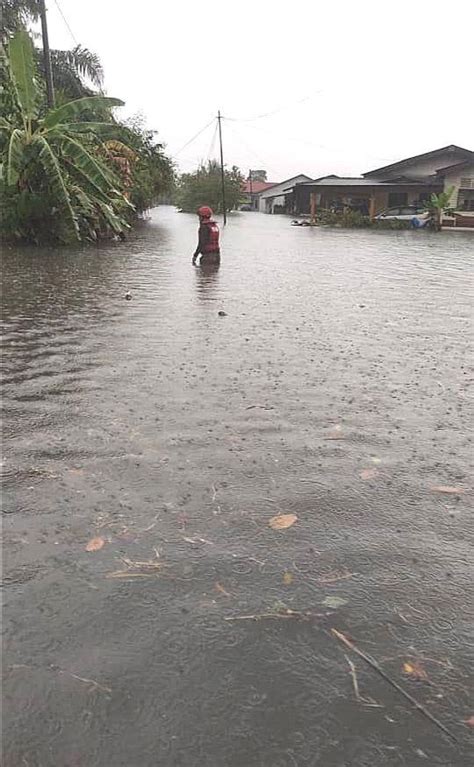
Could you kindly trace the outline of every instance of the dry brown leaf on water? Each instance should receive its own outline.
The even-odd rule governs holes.
[[[215,589],[220,593],[227,597],[231,597],[231,594],[218,582],[216,582],[215,585]]]
[[[403,665],[403,670],[406,674],[411,676],[416,679],[425,681],[428,680],[428,676],[425,670],[421,666],[421,665],[415,662],[405,662]]]
[[[83,468],[72,468],[68,470],[69,473],[75,475],[82,475],[85,473]]]
[[[366,468],[361,471],[359,475],[362,480],[369,480],[375,478],[378,474],[378,470],[375,468]]]
[[[474,715],[472,715],[472,716],[465,720],[464,719],[464,723],[470,727],[474,727]]]
[[[275,530],[282,530],[291,527],[297,520],[297,514],[282,514],[281,515],[277,515],[271,518],[269,522],[270,527]]]
[[[461,494],[465,492],[465,489],[459,487],[443,485],[436,485],[431,488],[432,491],[441,493],[450,494]]]
[[[104,546],[105,542],[104,538],[100,537],[95,537],[90,539],[86,545],[86,551],[90,552],[94,552],[100,550]]]
[[[283,578],[283,583],[286,585],[291,585],[293,581],[293,575],[292,573],[287,571],[287,572],[284,573]]]

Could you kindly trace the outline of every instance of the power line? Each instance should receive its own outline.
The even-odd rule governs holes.
[[[58,0],[54,0],[56,6],[62,18],[64,23],[68,30],[75,45],[78,46],[79,44],[61,8],[58,2]]]
[[[256,159],[260,165],[268,170],[273,173],[274,169],[252,149],[237,131],[233,125],[228,127],[234,134],[240,143],[244,145],[248,153]],[[227,117],[222,119],[228,119]]]
[[[214,147],[218,129],[218,123],[216,119],[215,127],[210,146],[207,155],[206,162],[210,160],[211,158],[211,154],[214,150]]]
[[[215,119],[215,117],[214,117],[201,129],[188,141],[173,155],[172,156],[176,158],[180,153],[196,139],[210,126]]]
[[[298,100],[290,102],[276,109],[253,117],[247,118],[239,118],[227,117],[226,119],[238,122],[251,122],[269,117],[270,117],[294,106],[296,106],[309,100],[315,96],[320,94],[324,91],[318,90]]]

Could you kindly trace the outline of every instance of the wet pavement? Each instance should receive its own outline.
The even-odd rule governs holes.
[[[217,272],[191,268],[196,232],[195,218],[162,207],[124,243],[74,250],[10,250],[4,255],[4,678],[4,767],[413,767],[420,766],[467,767],[472,761],[472,552],[470,407],[473,238],[469,234],[292,229],[287,218],[250,214],[233,215],[223,236],[223,261]],[[347,637],[457,737],[452,740],[330,631],[334,628]],[[294,524],[278,531],[268,523],[282,513]],[[225,619],[260,614],[258,621]]]

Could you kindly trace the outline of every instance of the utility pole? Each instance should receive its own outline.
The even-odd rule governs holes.
[[[253,170],[249,169],[249,177],[250,197],[250,205],[252,210],[253,208],[253,200],[252,195],[253,191],[252,182],[252,171]]]
[[[47,101],[50,108],[54,108],[54,92],[50,50],[49,45],[47,24],[45,0],[38,0],[39,12],[41,20],[43,51],[45,71],[47,91]]]
[[[221,118],[221,114],[218,110],[218,125],[219,131],[220,153],[221,176],[222,190],[223,214],[223,222],[225,226],[227,222],[226,208],[225,187],[225,176],[224,167],[223,152],[222,135]]]

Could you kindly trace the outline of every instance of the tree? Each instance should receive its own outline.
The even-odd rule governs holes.
[[[165,196],[172,197],[176,184],[176,171],[172,160],[166,155],[164,145],[156,140],[157,131],[146,129],[142,115],[137,115],[120,125],[122,139],[136,154],[136,158],[131,167],[130,200],[139,213],[149,209],[158,203],[159,199]]]
[[[102,136],[116,129],[116,124],[81,120],[82,115],[122,105],[122,100],[100,96],[93,96],[71,101],[45,113],[41,112],[43,93],[35,77],[34,49],[31,39],[25,30],[19,30],[10,41],[8,47],[8,99],[9,113],[1,121],[2,185],[1,189],[5,211],[3,227],[10,236],[35,242],[45,239],[54,239],[63,242],[97,237],[98,232],[106,230],[121,234],[128,225],[125,219],[126,210],[131,207],[123,193],[123,185],[103,147]]]
[[[29,20],[36,20],[39,15],[39,9],[38,0],[1,0],[0,10],[2,22],[2,41],[5,43],[9,37],[13,36],[19,29],[23,29]]]
[[[429,199],[425,204],[426,210],[430,211],[437,232],[441,230],[443,216],[451,209],[450,201],[454,192],[454,187],[452,186],[446,190],[437,194],[433,193]]]
[[[95,95],[95,91],[88,84],[100,91],[103,85],[103,68],[98,56],[82,46],[78,45],[71,50],[51,50],[51,63],[56,103],[62,103],[87,96]],[[43,79],[45,78],[44,59],[42,51],[35,49],[35,56],[37,67]]]
[[[202,205],[209,205],[215,212],[222,212],[222,186],[220,165],[215,161],[209,161],[207,165],[201,165],[194,173],[182,175],[178,183],[176,202],[181,209],[186,212],[194,212]],[[242,198],[242,186],[245,178],[237,167],[233,166],[231,170],[224,169],[226,206],[227,210],[231,210],[237,207]]]

